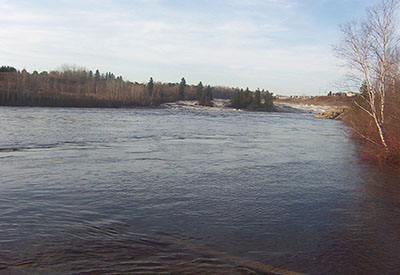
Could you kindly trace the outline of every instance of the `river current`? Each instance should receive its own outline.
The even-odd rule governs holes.
[[[339,121],[315,119],[310,113],[257,113],[226,110],[172,108],[156,109],[108,109],[16,108],[0,107],[0,273],[9,274],[171,274],[261,274],[270,272],[274,267],[309,274],[394,274],[400,272],[400,179],[389,171],[380,171],[358,159],[355,146],[349,138],[346,129]]]

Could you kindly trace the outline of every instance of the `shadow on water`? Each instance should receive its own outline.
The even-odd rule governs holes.
[[[55,238],[47,238],[0,243],[0,273],[9,274],[132,274],[297,274],[297,273],[217,251],[192,243],[182,241],[170,235],[157,233],[149,234],[133,233],[132,228],[120,224],[111,226],[90,228],[82,232],[68,233],[67,236]]]

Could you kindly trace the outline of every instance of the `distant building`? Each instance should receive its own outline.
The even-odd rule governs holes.
[[[290,97],[288,96],[279,95],[278,94],[277,99],[287,99]]]
[[[358,94],[356,93],[351,91],[347,92],[340,92],[332,93],[332,92],[331,90],[328,94],[328,96],[341,97],[354,97]]]
[[[311,98],[311,96],[303,95],[291,95],[290,98],[297,99],[307,99]]]
[[[355,97],[357,94],[354,92],[349,92],[345,95],[348,97]]]
[[[281,95],[274,93],[272,93],[273,100],[274,99],[287,99],[290,97],[288,96]]]

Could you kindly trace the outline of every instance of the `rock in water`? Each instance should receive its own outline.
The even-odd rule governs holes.
[[[314,116],[314,117],[318,118],[331,119],[341,119],[343,114],[344,114],[346,107],[335,107],[328,110]]]

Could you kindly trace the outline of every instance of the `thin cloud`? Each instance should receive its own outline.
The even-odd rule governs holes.
[[[3,1],[1,2],[0,12],[5,15],[0,20],[4,26],[0,29],[0,38],[3,42],[0,57],[5,62],[13,62],[13,66],[24,66],[34,69],[53,69],[64,63],[70,63],[92,68],[102,68],[121,74],[130,80],[146,81],[151,74],[162,81],[174,81],[184,75],[194,83],[201,80],[206,83],[256,88],[272,88],[289,94],[294,85],[300,90],[315,93],[322,86],[329,85],[337,71],[334,58],[330,55],[330,45],[313,32],[308,32],[300,18],[307,17],[305,13],[297,14],[298,2],[288,0],[252,1],[219,1],[185,2],[187,6],[172,5],[170,1],[139,1],[112,3],[104,1],[80,2],[74,1],[62,2],[63,7],[38,5],[33,5],[26,2]],[[315,79],[316,85],[311,89],[309,79]],[[201,9],[210,11],[204,14]],[[285,82],[285,77],[292,79]]]

